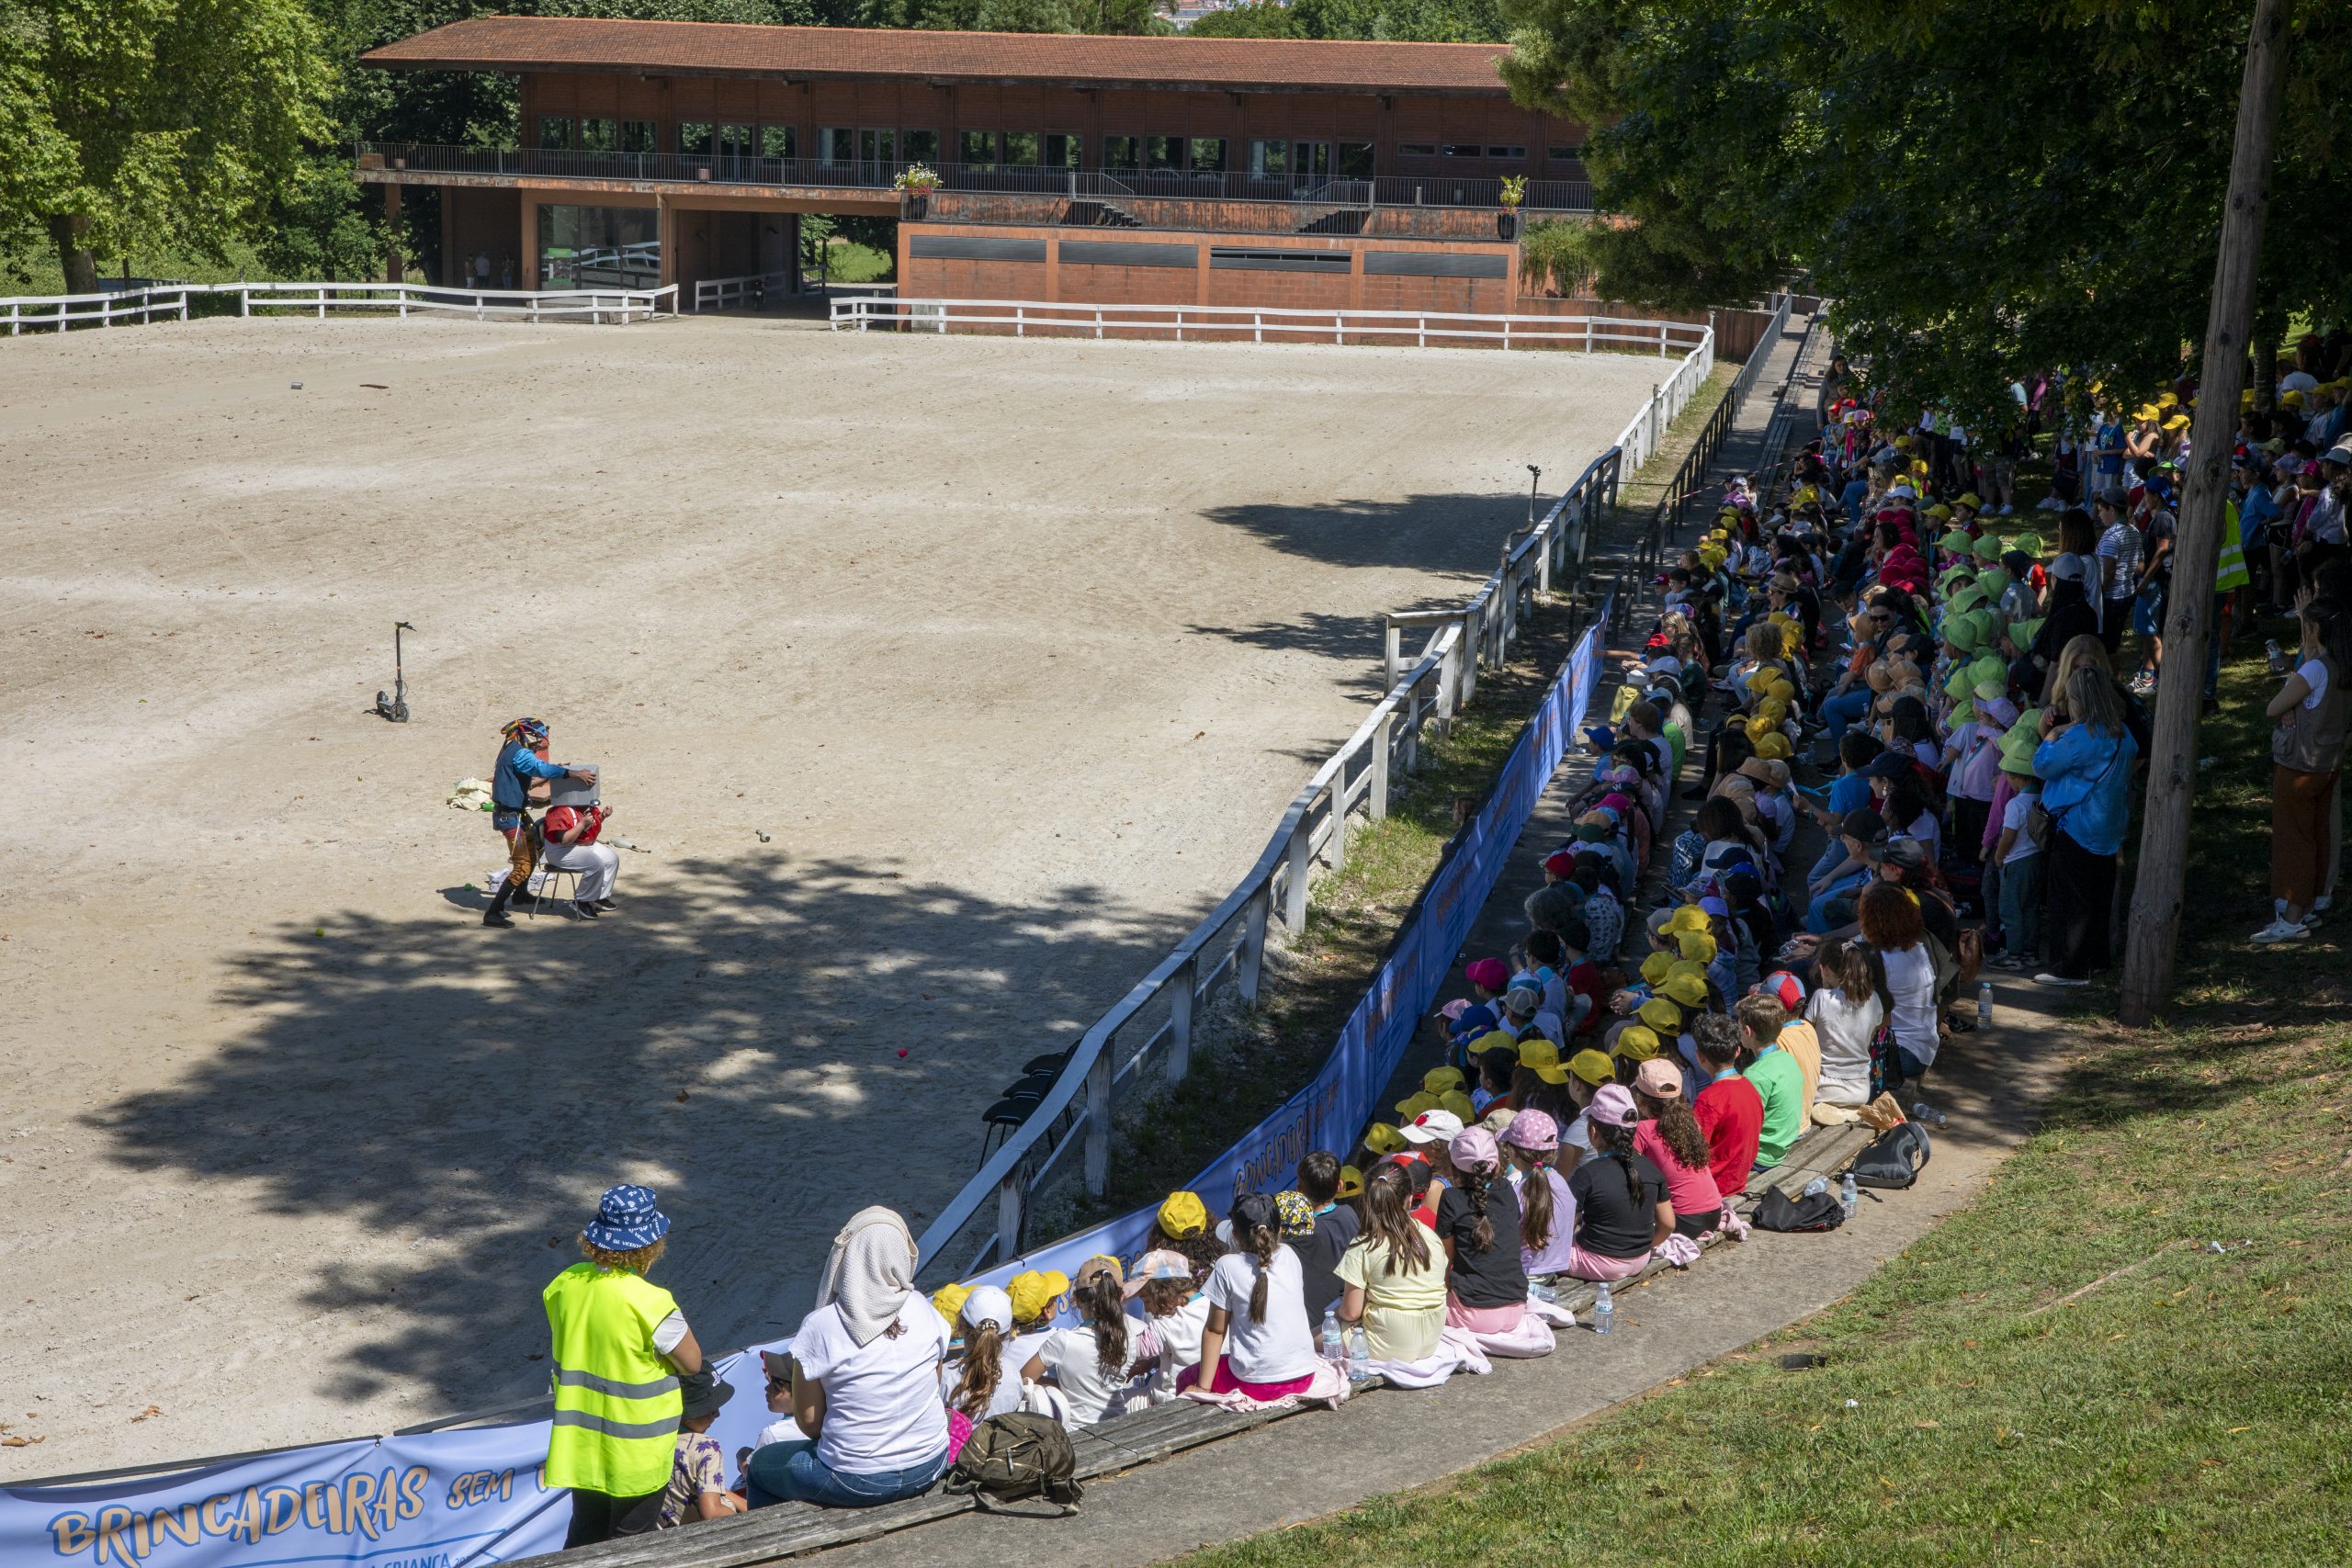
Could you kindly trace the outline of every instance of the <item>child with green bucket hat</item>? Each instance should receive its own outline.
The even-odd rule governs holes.
[[[2030,971],[2039,964],[2047,818],[2041,816],[2040,836],[2036,832],[2041,783],[2032,768],[2041,710],[2023,712],[2000,742],[2000,768],[2009,794],[2001,807],[1999,834],[1986,853],[1987,875],[1996,882],[2002,944],[1987,962],[2006,971]]]

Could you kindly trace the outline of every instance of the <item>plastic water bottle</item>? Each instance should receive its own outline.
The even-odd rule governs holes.
[[[1530,1284],[1530,1293],[1532,1298],[1543,1303],[1557,1303],[1558,1293],[1556,1287],[1549,1283],[1539,1280],[1532,1280]]]
[[[1342,1360],[1345,1355],[1342,1336],[1336,1312],[1336,1306],[1328,1307],[1321,1326],[1322,1354],[1325,1359],[1336,1362]]]
[[[1840,1203],[1845,1218],[1850,1220],[1858,1209],[1859,1196],[1856,1178],[1849,1170],[1843,1178],[1840,1193]]]
[[[1995,1018],[1994,989],[1991,982],[1987,979],[1980,982],[1977,1002],[1977,1024],[1979,1028],[1992,1027]]]
[[[1947,1125],[1947,1119],[1943,1114],[1935,1111],[1922,1100],[1912,1107],[1911,1117],[1913,1121],[1930,1124],[1940,1129]]]
[[[1595,1334],[1607,1335],[1612,1331],[1614,1314],[1613,1299],[1610,1281],[1598,1282],[1592,1314],[1592,1326]]]
[[[1826,1177],[1816,1176],[1804,1188],[1803,1196],[1809,1198],[1826,1193],[1828,1186]]]
[[[1347,1366],[1351,1379],[1360,1381],[1369,1376],[1370,1356],[1367,1333],[1360,1323],[1347,1336]]]

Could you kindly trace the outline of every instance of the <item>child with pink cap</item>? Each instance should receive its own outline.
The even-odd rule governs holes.
[[[1516,1330],[1524,1313],[1529,1291],[1518,1245],[1521,1217],[1517,1190],[1500,1175],[1500,1156],[1494,1134],[1481,1125],[1455,1133],[1446,1150],[1454,1179],[1440,1198],[1435,1228],[1448,1257],[1446,1323],[1475,1335],[1507,1335]]]
[[[1653,1249],[1674,1233],[1675,1220],[1663,1172],[1633,1147],[1641,1118],[1632,1092],[1621,1084],[1607,1084],[1596,1092],[1586,1114],[1593,1148],[1570,1175],[1569,1189],[1576,1204],[1576,1233],[1566,1272],[1581,1280],[1615,1281],[1632,1277],[1645,1267]]]

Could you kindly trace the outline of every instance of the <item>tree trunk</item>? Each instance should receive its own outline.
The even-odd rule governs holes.
[[[51,214],[47,220],[50,234],[58,251],[64,284],[64,292],[70,295],[92,294],[97,292],[97,276],[94,254],[82,243],[89,226],[88,218],[78,214]]]
[[[2164,630],[2164,673],[2158,684],[2141,853],[2127,938],[2120,1014],[2127,1026],[2152,1022],[2170,997],[2181,912],[2195,781],[2197,733],[2229,478],[2227,468],[2237,423],[2254,316],[2253,299],[2267,211],[2267,180],[2282,93],[2285,32],[2291,0],[2258,0],[2246,51],[2230,180],[2215,270],[2173,572],[2175,589]]]

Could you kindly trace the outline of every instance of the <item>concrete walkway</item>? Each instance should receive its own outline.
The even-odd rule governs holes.
[[[1376,1391],[1332,1413],[1312,1412],[1094,1483],[1080,1516],[1055,1524],[975,1513],[824,1554],[828,1565],[919,1568],[947,1561],[965,1568],[1035,1568],[1041,1551],[1101,1568],[1160,1562],[1191,1550],[1315,1518],[1381,1495],[1432,1483],[1491,1458],[1525,1448],[1841,1300],[1885,1261],[1978,1193],[1998,1163],[2031,1129],[2038,1108],[2059,1079],[2064,1042],[2043,991],[1996,974],[1997,1026],[1957,1037],[1940,1056],[1931,1092],[1951,1124],[1934,1134],[1935,1156],[1916,1188],[1863,1202],[1855,1221],[1826,1235],[1755,1233],[1746,1244],[1712,1249],[1695,1268],[1622,1294],[1612,1336],[1566,1330],[1553,1356],[1535,1361],[1498,1361],[1489,1378],[1460,1377],[1436,1392]],[[1567,834],[1567,804],[1589,775],[1586,761],[1572,756],[1555,776],[1464,947],[1462,958],[1502,953],[1526,929],[1520,903],[1542,883],[1541,857]],[[1388,1096],[1400,1099],[1437,1058],[1433,1046],[1409,1055]],[[1780,379],[1769,367],[1749,404],[1759,440]],[[1792,391],[1810,430],[1813,389]],[[1775,355],[1792,361],[1800,333],[1790,332]],[[1668,851],[1662,842],[1647,882],[1654,887]],[[1611,682],[1632,660],[1613,653]],[[1808,863],[1802,836],[1792,862]],[[1680,784],[1696,782],[1695,761]]]

